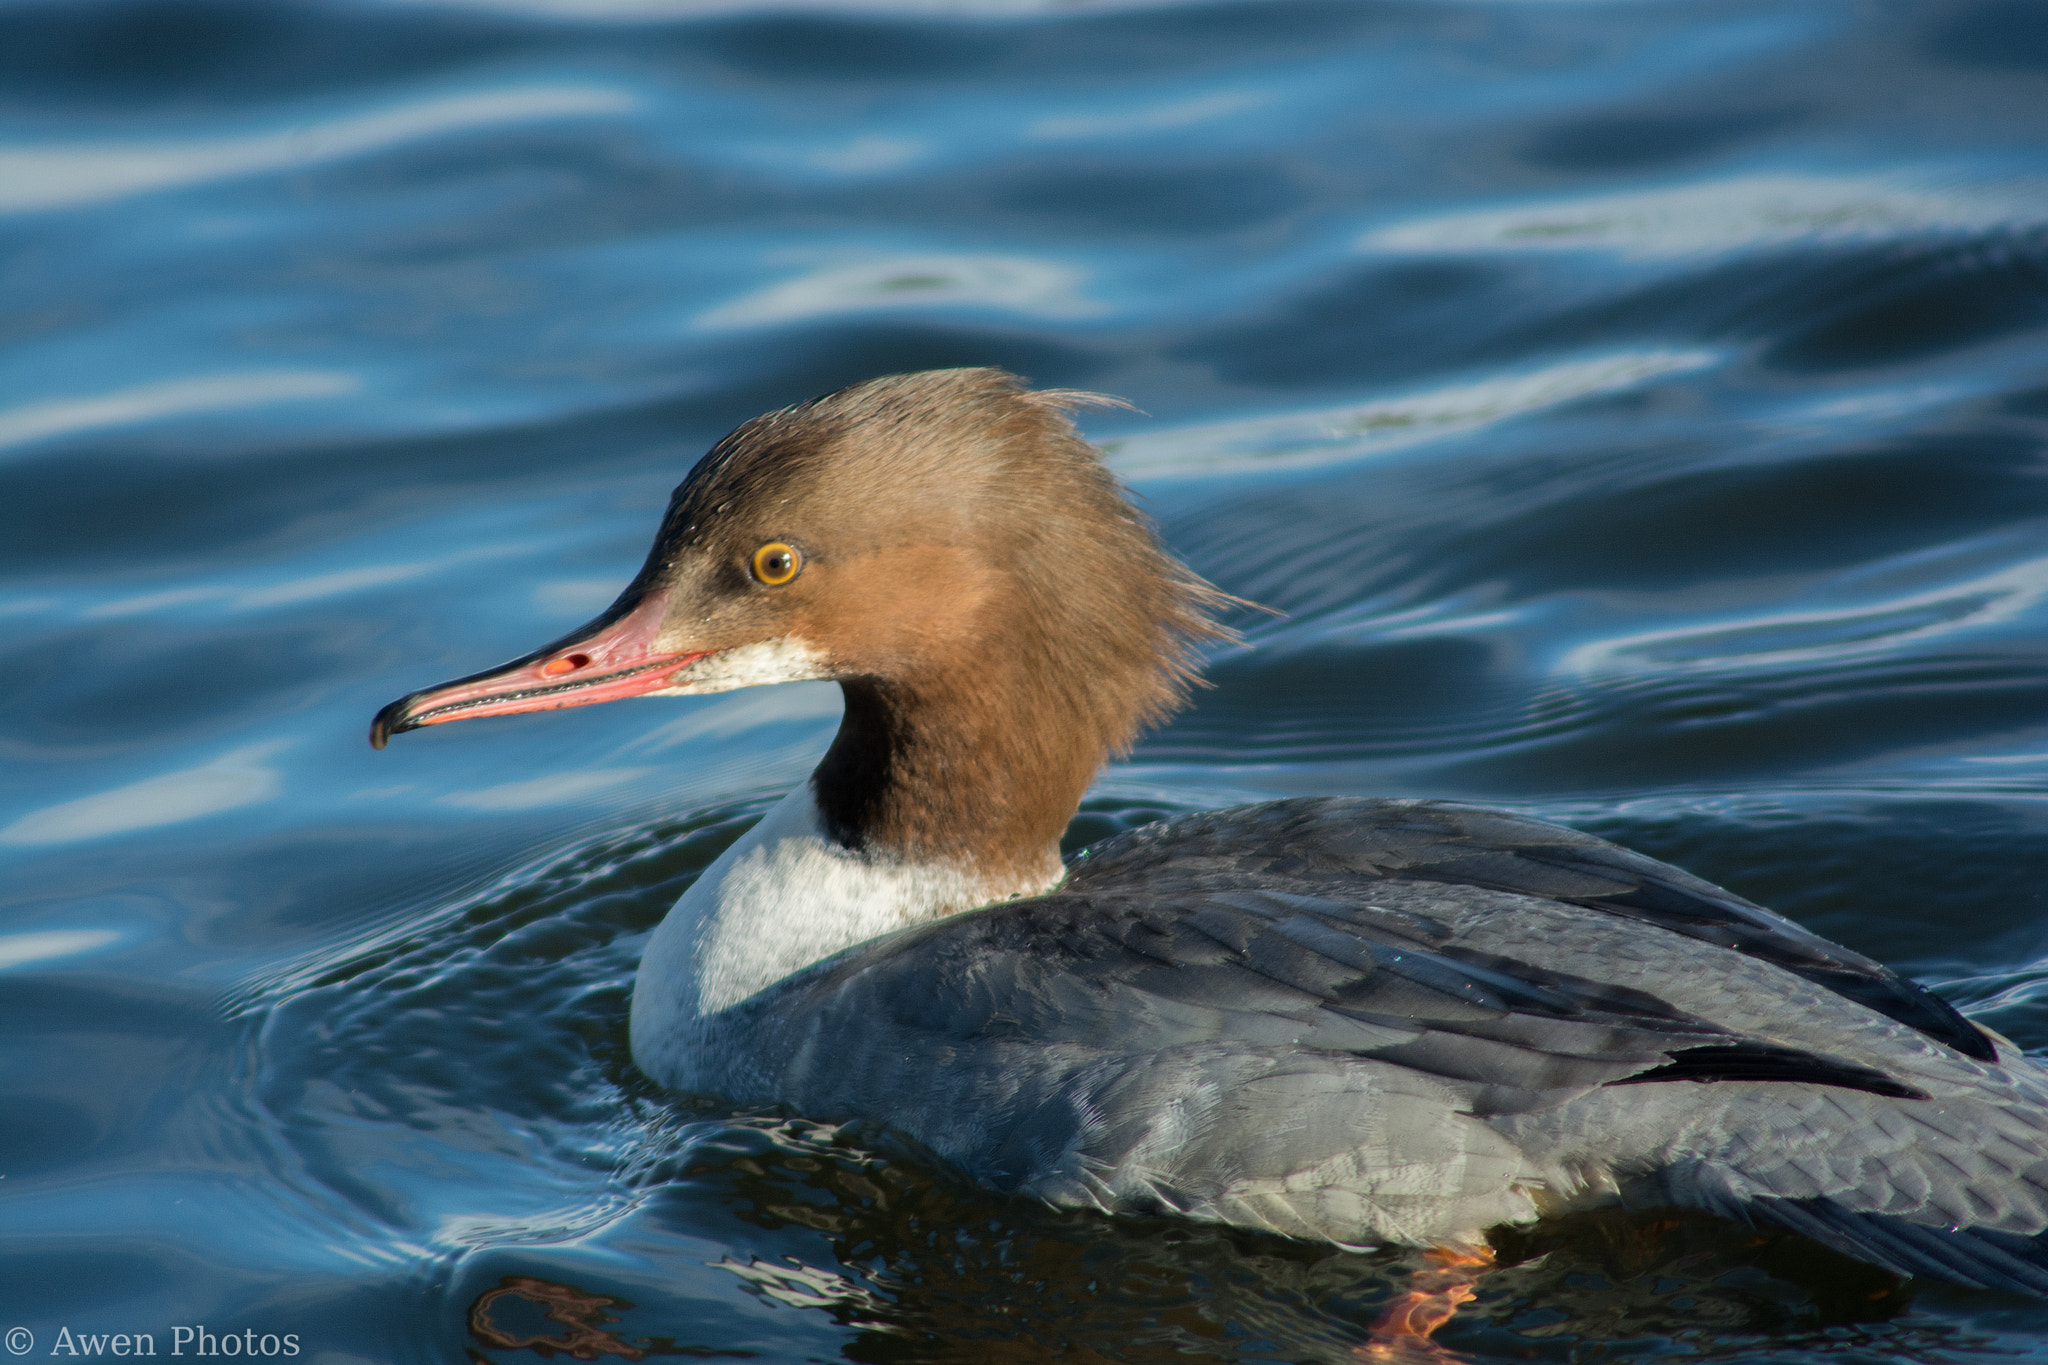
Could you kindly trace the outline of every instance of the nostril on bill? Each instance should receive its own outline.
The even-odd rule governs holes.
[[[591,663],[590,655],[578,653],[557,658],[542,666],[540,671],[543,676],[555,677],[587,667]]]

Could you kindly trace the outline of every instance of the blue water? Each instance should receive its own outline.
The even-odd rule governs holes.
[[[2037,0],[1610,0],[1100,5],[1049,0],[779,7],[736,0],[197,0],[165,5],[13,0],[0,5],[0,612],[8,642],[0,775],[0,1327],[31,1330],[35,1359],[75,1336],[151,1333],[160,1356],[208,1331],[324,1363],[744,1356],[771,1361],[1342,1360],[1411,1263],[1169,1223],[1059,1216],[964,1189],[910,1157],[794,1123],[665,1101],[626,1058],[626,995],[643,938],[681,888],[823,749],[839,703],[822,684],[439,727],[371,752],[366,723],[393,696],[519,655],[594,614],[636,569],[668,489],[707,445],[744,417],[880,372],[981,363],[1135,402],[1087,419],[1179,553],[1222,587],[1286,613],[1242,618],[1250,648],[1218,652],[1198,706],[1101,778],[1074,841],[1159,814],[1284,793],[1430,794],[1508,804],[1667,856],[1921,977],[2032,1049],[2048,1045],[2048,12]],[[1708,1221],[1597,1219],[1538,1232],[1442,1337],[1466,1357],[1930,1360],[2047,1355],[2048,1307],[1867,1273],[1798,1242]]]

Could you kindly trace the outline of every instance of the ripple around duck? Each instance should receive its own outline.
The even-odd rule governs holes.
[[[2048,964],[2037,960],[2019,968],[1951,980],[1943,983],[1942,994],[1959,1005],[1973,1020],[2000,1033],[2025,1050],[2038,1055],[2048,1054]]]
[[[367,1256],[402,1247],[421,1275],[464,1247],[542,1243],[589,1234],[631,1211],[633,1197],[608,1174],[649,1138],[645,1083],[632,1079],[625,1038],[626,1000],[641,941],[695,874],[755,817],[758,802],[595,839],[437,908],[393,911],[357,935],[246,983],[228,999],[232,1016],[258,1024],[248,1080],[280,1150],[272,1160],[284,1198],[332,1208],[333,1238]]]
[[[464,1311],[497,1286],[538,1283],[616,1298],[620,1339],[720,1354],[711,1341],[744,1341],[717,1286],[758,1303],[818,1312],[893,1359],[940,1359],[996,1337],[1138,1358],[1272,1359],[1327,1354],[1357,1340],[1412,1258],[1350,1254],[1184,1224],[1057,1214],[959,1187],[916,1153],[800,1123],[725,1117],[715,1109],[664,1110],[624,1061],[625,991],[641,937],[693,875],[752,819],[754,805],[605,837],[442,908],[296,963],[240,999],[238,1014],[262,1021],[259,1096],[292,1154],[280,1169],[347,1207],[333,1234],[382,1245],[393,1235],[447,1249],[436,1293]],[[1509,1354],[1540,1352],[1558,1335],[1650,1323],[1715,1341],[1845,1326],[1894,1311],[1881,1275],[1801,1249],[1759,1250],[1754,1234],[1710,1221],[1619,1216],[1548,1229],[1523,1246],[1447,1344]],[[450,1202],[449,1174],[482,1177],[508,1161],[521,1171],[521,1186],[479,1205]],[[1159,812],[1127,798],[1097,799],[1076,830],[1104,833]],[[1556,1311],[1562,1289],[1592,1275],[1611,1287]],[[675,1259],[688,1248],[706,1268],[674,1279]],[[1660,827],[1627,810],[1608,819],[1654,835]],[[1700,838],[1700,821],[1672,819],[1667,833]]]

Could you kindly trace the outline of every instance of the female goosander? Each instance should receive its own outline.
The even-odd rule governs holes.
[[[1290,799],[1175,818],[1117,836],[1061,864],[1058,840],[1103,760],[1181,704],[1219,595],[1166,554],[1065,414],[1088,395],[1030,391],[994,369],[882,377],[745,423],[709,453],[675,492],[645,567],[592,624],[509,665],[402,698],[378,714],[370,737],[476,717],[822,678],[841,684],[845,718],[816,772],[701,875],[651,937],[630,1014],[634,1061],[667,1088],[903,1133],[981,1182],[1067,1207],[1160,1211],[1342,1244],[1395,1242],[1479,1253],[1487,1229],[1600,1202],[1689,1206],[1785,1227],[1897,1272],[2048,1295],[2048,1073],[1911,980],[1687,873],[1587,835],[1502,812],[1426,800]]]

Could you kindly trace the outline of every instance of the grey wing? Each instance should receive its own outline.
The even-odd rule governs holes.
[[[1621,1194],[1767,1217],[1897,1269],[2048,1290],[2036,1236],[2048,1223],[2048,1089],[2031,1063],[1977,1061],[1992,1042],[1894,973],[1685,874],[1591,838],[1507,815],[1429,803],[1284,802],[1169,822],[1091,850],[1062,894],[983,910],[866,945],[789,984],[812,1026],[781,1089],[818,1117],[858,1115],[862,1095],[887,1094],[891,1123],[987,1181],[1069,1204],[1161,1208],[1330,1240],[1453,1241],[1583,1196]]]
[[[1572,966],[1612,986],[1624,982],[1738,1035],[1676,1051],[1670,1063],[1601,1084],[1550,1108],[1537,1106],[1493,1120],[1524,1151],[1644,1202],[1682,1203],[1780,1223],[1895,1270],[1935,1274],[1969,1284],[2048,1292],[2048,1076],[1915,983],[1698,878],[1595,838],[1513,815],[1440,802],[1288,801],[1167,823],[1112,842],[1077,883],[1155,882],[1162,853],[1172,875],[1199,882],[1247,876],[1246,845],[1273,850],[1250,876],[1301,888],[1340,884],[1386,905],[1439,915],[1468,953],[1490,948],[1529,963]],[[1710,1089],[1652,1084],[1672,1079],[1752,1081]],[[1511,914],[1486,893],[1503,889],[1530,898]],[[1268,826],[1269,836],[1247,840],[1238,814]],[[1239,850],[1203,863],[1208,843]]]
[[[850,1118],[883,1094],[887,1122],[988,1183],[1070,1205],[1163,1210],[1333,1241],[1471,1241],[1493,1223],[1530,1218],[1540,1171],[1481,1115],[1518,1109],[1669,1062],[1669,1052],[1721,1032],[1623,993],[1584,992],[1554,974],[1471,967],[1424,945],[1435,927],[1367,907],[1255,888],[1161,899],[1059,895],[989,908],[859,948],[786,988],[807,997],[762,1006],[810,1025],[778,1087],[809,1114]]]
[[[1463,929],[1420,908],[1242,886],[1131,898],[1076,892],[983,912],[971,932],[945,935],[944,963],[924,964],[919,974],[974,985],[958,995],[898,994],[893,1010],[902,1026],[968,1037],[1001,1028],[1076,1045],[1146,1050],[1203,1042],[1303,1048],[1380,1063],[1436,1078],[1457,1092],[1461,1111],[1482,1117],[1546,1108],[1587,1087],[1669,1080],[1801,1080],[1905,1098],[1921,1094],[1912,1084],[1864,1063],[1751,1035],[1638,986],[1576,974],[1570,967],[1607,963],[1615,926],[1584,914],[1543,924],[1548,963],[1526,944]],[[1546,908],[1514,894],[1467,889],[1457,909],[1469,917],[1530,920]]]
[[[888,1094],[889,1121],[986,1181],[1069,1204],[1162,1208],[1334,1241],[1463,1241],[1493,1223],[1530,1218],[1548,1193],[1583,1182],[1547,1149],[1511,1136],[1500,1122],[1610,1085],[1744,1076],[1796,1080],[1892,1096],[1919,1092],[1870,1065],[1743,1034],[1640,989],[1596,980],[1473,944],[1428,913],[1254,886],[1133,896],[1076,891],[984,910],[868,945],[793,986],[816,1002],[772,1007],[815,1024],[783,1089],[817,1116],[854,1115],[863,1095]],[[1539,904],[1507,892],[1469,891],[1507,917]],[[1613,937],[1622,925],[1576,910],[1582,939]]]
[[[1283,801],[1198,815],[1148,826],[1087,851],[1079,880],[1107,884],[1165,876],[1200,879],[1205,868],[1233,877],[1262,873],[1310,887],[1331,879],[1350,886],[1372,879],[1426,882],[1509,891],[1581,906],[1727,948],[1787,970],[1982,1062],[1998,1060],[1992,1041],[1944,1000],[1874,960],[1820,937],[1754,903],[1670,865],[1578,831],[1504,812],[1449,802],[1326,798]]]

